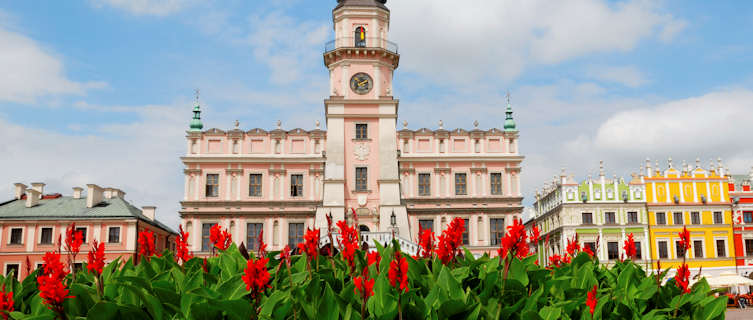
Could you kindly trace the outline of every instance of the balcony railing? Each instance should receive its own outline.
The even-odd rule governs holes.
[[[362,243],[367,243],[371,249],[375,248],[374,240],[384,246],[389,246],[393,238],[392,232],[360,232],[361,240]],[[411,255],[417,255],[419,250],[418,245],[405,238],[395,235],[394,239],[398,241],[402,252]],[[328,244],[329,240],[324,233],[320,239],[320,248]],[[332,233],[336,246],[340,239],[339,233]]]
[[[383,38],[367,38],[364,40],[357,40],[353,37],[346,37],[344,38],[338,38],[330,41],[325,44],[325,53],[333,51],[339,48],[380,48],[398,55],[398,45]]]

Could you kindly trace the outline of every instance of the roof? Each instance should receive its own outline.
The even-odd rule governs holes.
[[[26,200],[12,200],[4,203],[0,203],[0,219],[17,220],[25,219],[46,220],[91,219],[124,218],[129,218],[138,219],[168,232],[175,234],[176,232],[159,221],[150,219],[144,215],[141,210],[135,207],[120,197],[114,197],[109,199],[105,199],[99,204],[91,208],[87,208],[86,204],[87,198],[76,199],[69,197],[60,197],[52,199],[42,199],[36,206],[29,208],[25,207]]]
[[[385,4],[388,0],[338,0],[338,5],[333,9],[336,10],[345,6],[354,6],[373,7],[377,7],[389,11]]]

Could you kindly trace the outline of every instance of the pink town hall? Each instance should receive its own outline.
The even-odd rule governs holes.
[[[494,120],[501,128],[482,129],[475,120],[471,129],[446,129],[438,118],[436,128],[410,129],[408,122],[398,123],[399,100],[393,96],[393,75],[400,63],[399,45],[389,41],[390,12],[384,0],[339,0],[333,11],[334,39],[324,45],[323,62],[329,73],[329,96],[324,98],[325,130],[317,120],[314,129],[285,129],[280,121],[273,129],[242,129],[237,125],[229,130],[214,128],[205,131],[200,106],[197,101],[187,135],[187,151],[184,157],[185,190],[180,212],[183,228],[190,232],[189,249],[201,255],[210,253],[209,228],[216,223],[228,228],[237,244],[243,243],[250,249],[255,249],[261,229],[270,250],[279,250],[288,244],[293,248],[302,240],[306,228],[319,228],[326,234],[326,215],[353,223],[355,212],[363,239],[370,245],[376,240],[383,243],[397,238],[405,252],[415,254],[419,227],[432,229],[437,235],[453,218],[460,217],[466,221],[465,245],[475,254],[495,253],[507,225],[520,218],[523,211],[520,178],[522,157],[518,151],[518,134],[508,94],[505,119]],[[205,121],[213,116],[205,114]]]

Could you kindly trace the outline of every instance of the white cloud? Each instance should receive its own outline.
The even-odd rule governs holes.
[[[165,16],[180,11],[196,1],[191,0],[90,0],[91,3],[97,7],[108,6],[128,12],[135,15],[142,15]]]
[[[0,152],[3,156],[3,165],[14,170],[0,170],[0,199],[12,197],[12,183],[38,181],[47,182],[47,192],[58,192],[69,195],[72,187],[92,183],[120,188],[127,193],[126,198],[138,207],[146,205],[158,205],[158,219],[176,228],[179,220],[177,212],[183,192],[183,182],[180,172],[182,166],[179,157],[185,153],[184,135],[190,115],[190,107],[160,106],[130,107],[139,118],[131,123],[113,125],[107,124],[96,127],[95,135],[70,135],[38,128],[25,127],[8,121],[0,114],[0,136],[4,137],[0,143]],[[177,118],[176,114],[187,114]]]
[[[607,82],[617,83],[633,88],[642,86],[649,82],[643,73],[636,66],[592,66],[586,69],[586,75],[595,79]]]
[[[0,26],[0,41],[3,45],[0,51],[0,69],[2,73],[0,77],[0,101],[5,101],[26,103],[33,102],[38,98],[46,96],[63,94],[84,95],[88,89],[105,87],[105,82],[76,82],[65,77],[63,63],[56,57],[50,53],[33,40],[16,32],[11,31]]]
[[[641,40],[656,39],[667,41],[684,28],[685,22],[665,13],[653,2],[642,0],[612,3],[602,0],[553,1],[539,0],[517,1],[484,0],[468,1],[443,0],[390,1],[392,13],[391,36],[400,46],[403,68],[437,78],[437,82],[465,82],[470,79],[503,80],[514,79],[530,65],[545,64],[554,64],[595,53],[622,52],[633,50]]]

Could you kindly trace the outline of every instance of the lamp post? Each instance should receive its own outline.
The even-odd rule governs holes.
[[[392,229],[392,239],[394,240],[397,227],[396,216],[393,208],[390,218],[390,222]]]

